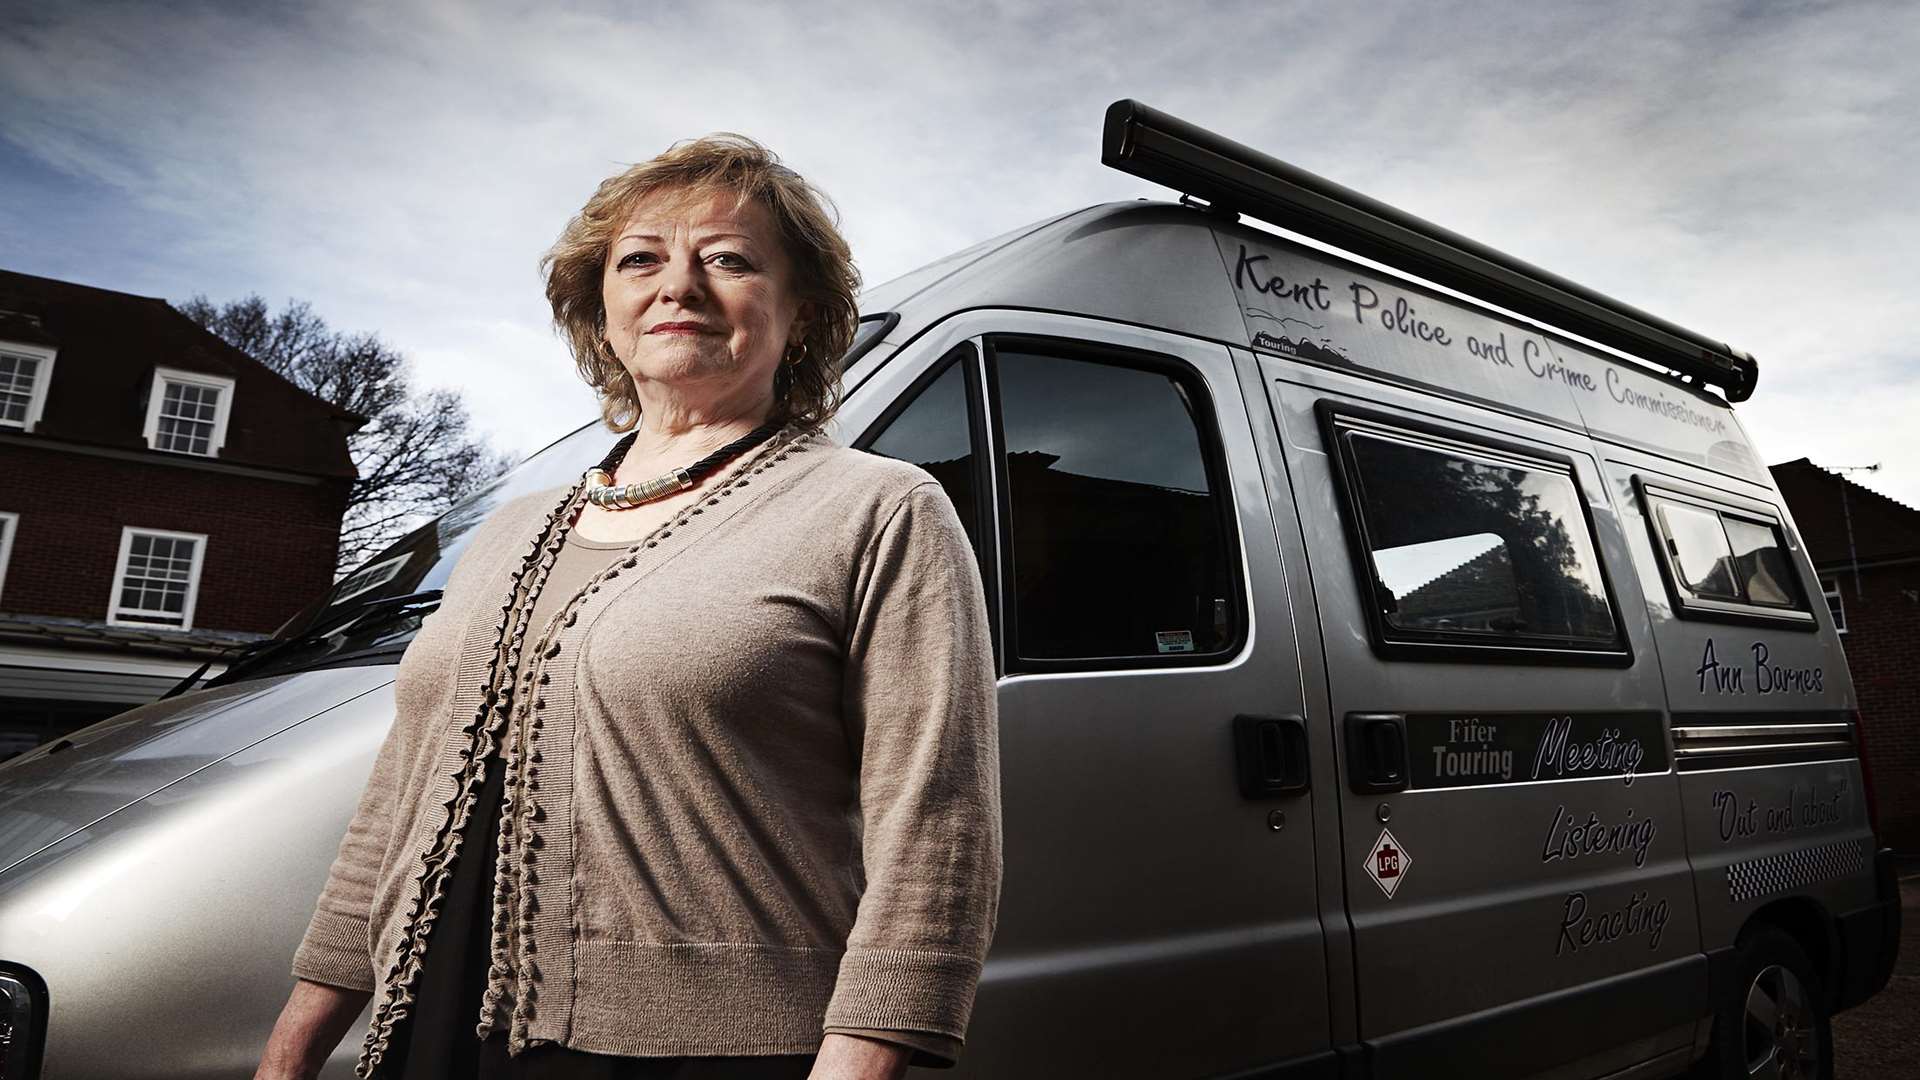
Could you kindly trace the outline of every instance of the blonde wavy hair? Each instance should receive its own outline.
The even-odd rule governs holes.
[[[616,433],[636,427],[642,411],[630,376],[606,342],[602,285],[606,260],[618,230],[645,199],[665,194],[675,200],[717,192],[732,192],[740,202],[756,200],[771,214],[790,262],[797,299],[813,304],[813,315],[803,328],[801,359],[781,367],[790,373],[788,394],[775,404],[775,416],[812,425],[826,423],[840,406],[839,359],[851,345],[857,330],[859,277],[830,199],[756,140],[735,133],[723,132],[674,143],[667,151],[603,181],[540,262],[556,326],[569,345],[580,375],[598,394],[604,423]]]

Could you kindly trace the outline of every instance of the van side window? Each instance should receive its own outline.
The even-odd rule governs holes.
[[[1371,584],[1370,622],[1377,651],[1389,657],[1413,659],[1629,661],[1570,461],[1515,448],[1485,445],[1397,425],[1362,412],[1328,408],[1321,413],[1341,468],[1345,511],[1361,580]]]
[[[1723,505],[1691,493],[1642,482],[1639,487],[1669,593],[1678,614],[1701,618],[1754,617],[1812,627],[1811,608],[1798,581],[1780,523],[1762,513]]]
[[[892,416],[881,421],[879,434],[861,448],[873,453],[919,465],[940,482],[956,509],[977,555],[980,551],[980,505],[977,492],[976,461],[973,451],[966,372],[975,354],[971,345],[957,346],[935,366],[933,377],[910,396]]]
[[[989,350],[1005,503],[1013,655],[1051,669],[1100,659],[1102,668],[1191,661],[1236,649],[1244,620],[1234,527],[1212,402],[1196,372],[1169,357],[1024,338],[998,338]]]

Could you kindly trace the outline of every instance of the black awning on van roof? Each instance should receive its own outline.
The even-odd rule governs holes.
[[[1215,210],[1241,213],[1343,249],[1630,354],[1718,388],[1734,403],[1750,398],[1757,382],[1757,363],[1752,356],[1307,171],[1132,100],[1122,99],[1108,106],[1103,134],[1102,161],[1108,166],[1207,200]]]

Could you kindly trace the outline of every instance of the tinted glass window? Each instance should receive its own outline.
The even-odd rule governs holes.
[[[1016,649],[1021,657],[1036,659],[1151,657],[1217,652],[1233,645],[1241,615],[1233,569],[1236,559],[1211,461],[1217,461],[1212,422],[1199,411],[1212,408],[1186,373],[1139,368],[1080,355],[1066,356],[1003,344],[994,354],[1011,534],[1010,574],[1015,597]]]
[[[1501,644],[1610,647],[1617,645],[1616,625],[1577,490],[1569,473],[1545,463],[1535,466],[1497,457],[1422,445],[1393,436],[1350,430],[1342,434],[1350,460],[1378,609],[1389,638],[1405,641],[1457,640]]]
[[[940,481],[957,510],[976,551],[980,550],[975,468],[970,433],[965,363],[973,358],[970,346],[952,356],[944,371],[921,389],[904,411],[898,413],[866,448],[872,453],[916,464]]]

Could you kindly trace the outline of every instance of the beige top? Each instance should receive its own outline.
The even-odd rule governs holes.
[[[550,579],[585,487],[554,488],[508,501],[479,526],[395,674],[396,717],[293,964],[298,977],[377,991],[360,1071],[368,1075],[411,1002],[413,983],[482,774],[476,751],[501,740],[508,768],[487,1011],[516,1052],[538,1042],[631,1056],[816,1052],[824,1031],[930,1034],[961,1043],[997,915],[1002,866],[996,691],[983,591],[971,549],[952,503],[924,469],[836,445],[821,432],[790,426],[718,477],[707,494],[569,592],[546,597],[552,628],[518,618],[521,573],[539,590]]]
[[[529,626],[544,628],[551,616],[615,558],[614,553],[624,551],[632,541],[595,541],[587,539],[570,530],[545,582],[536,596]],[[957,1061],[961,1046],[959,1039],[928,1032],[896,1031],[851,1027],[829,1027],[827,1031],[885,1040],[924,1052],[913,1056],[913,1065],[949,1067]],[[523,588],[518,594],[520,603],[524,603],[525,592]]]

